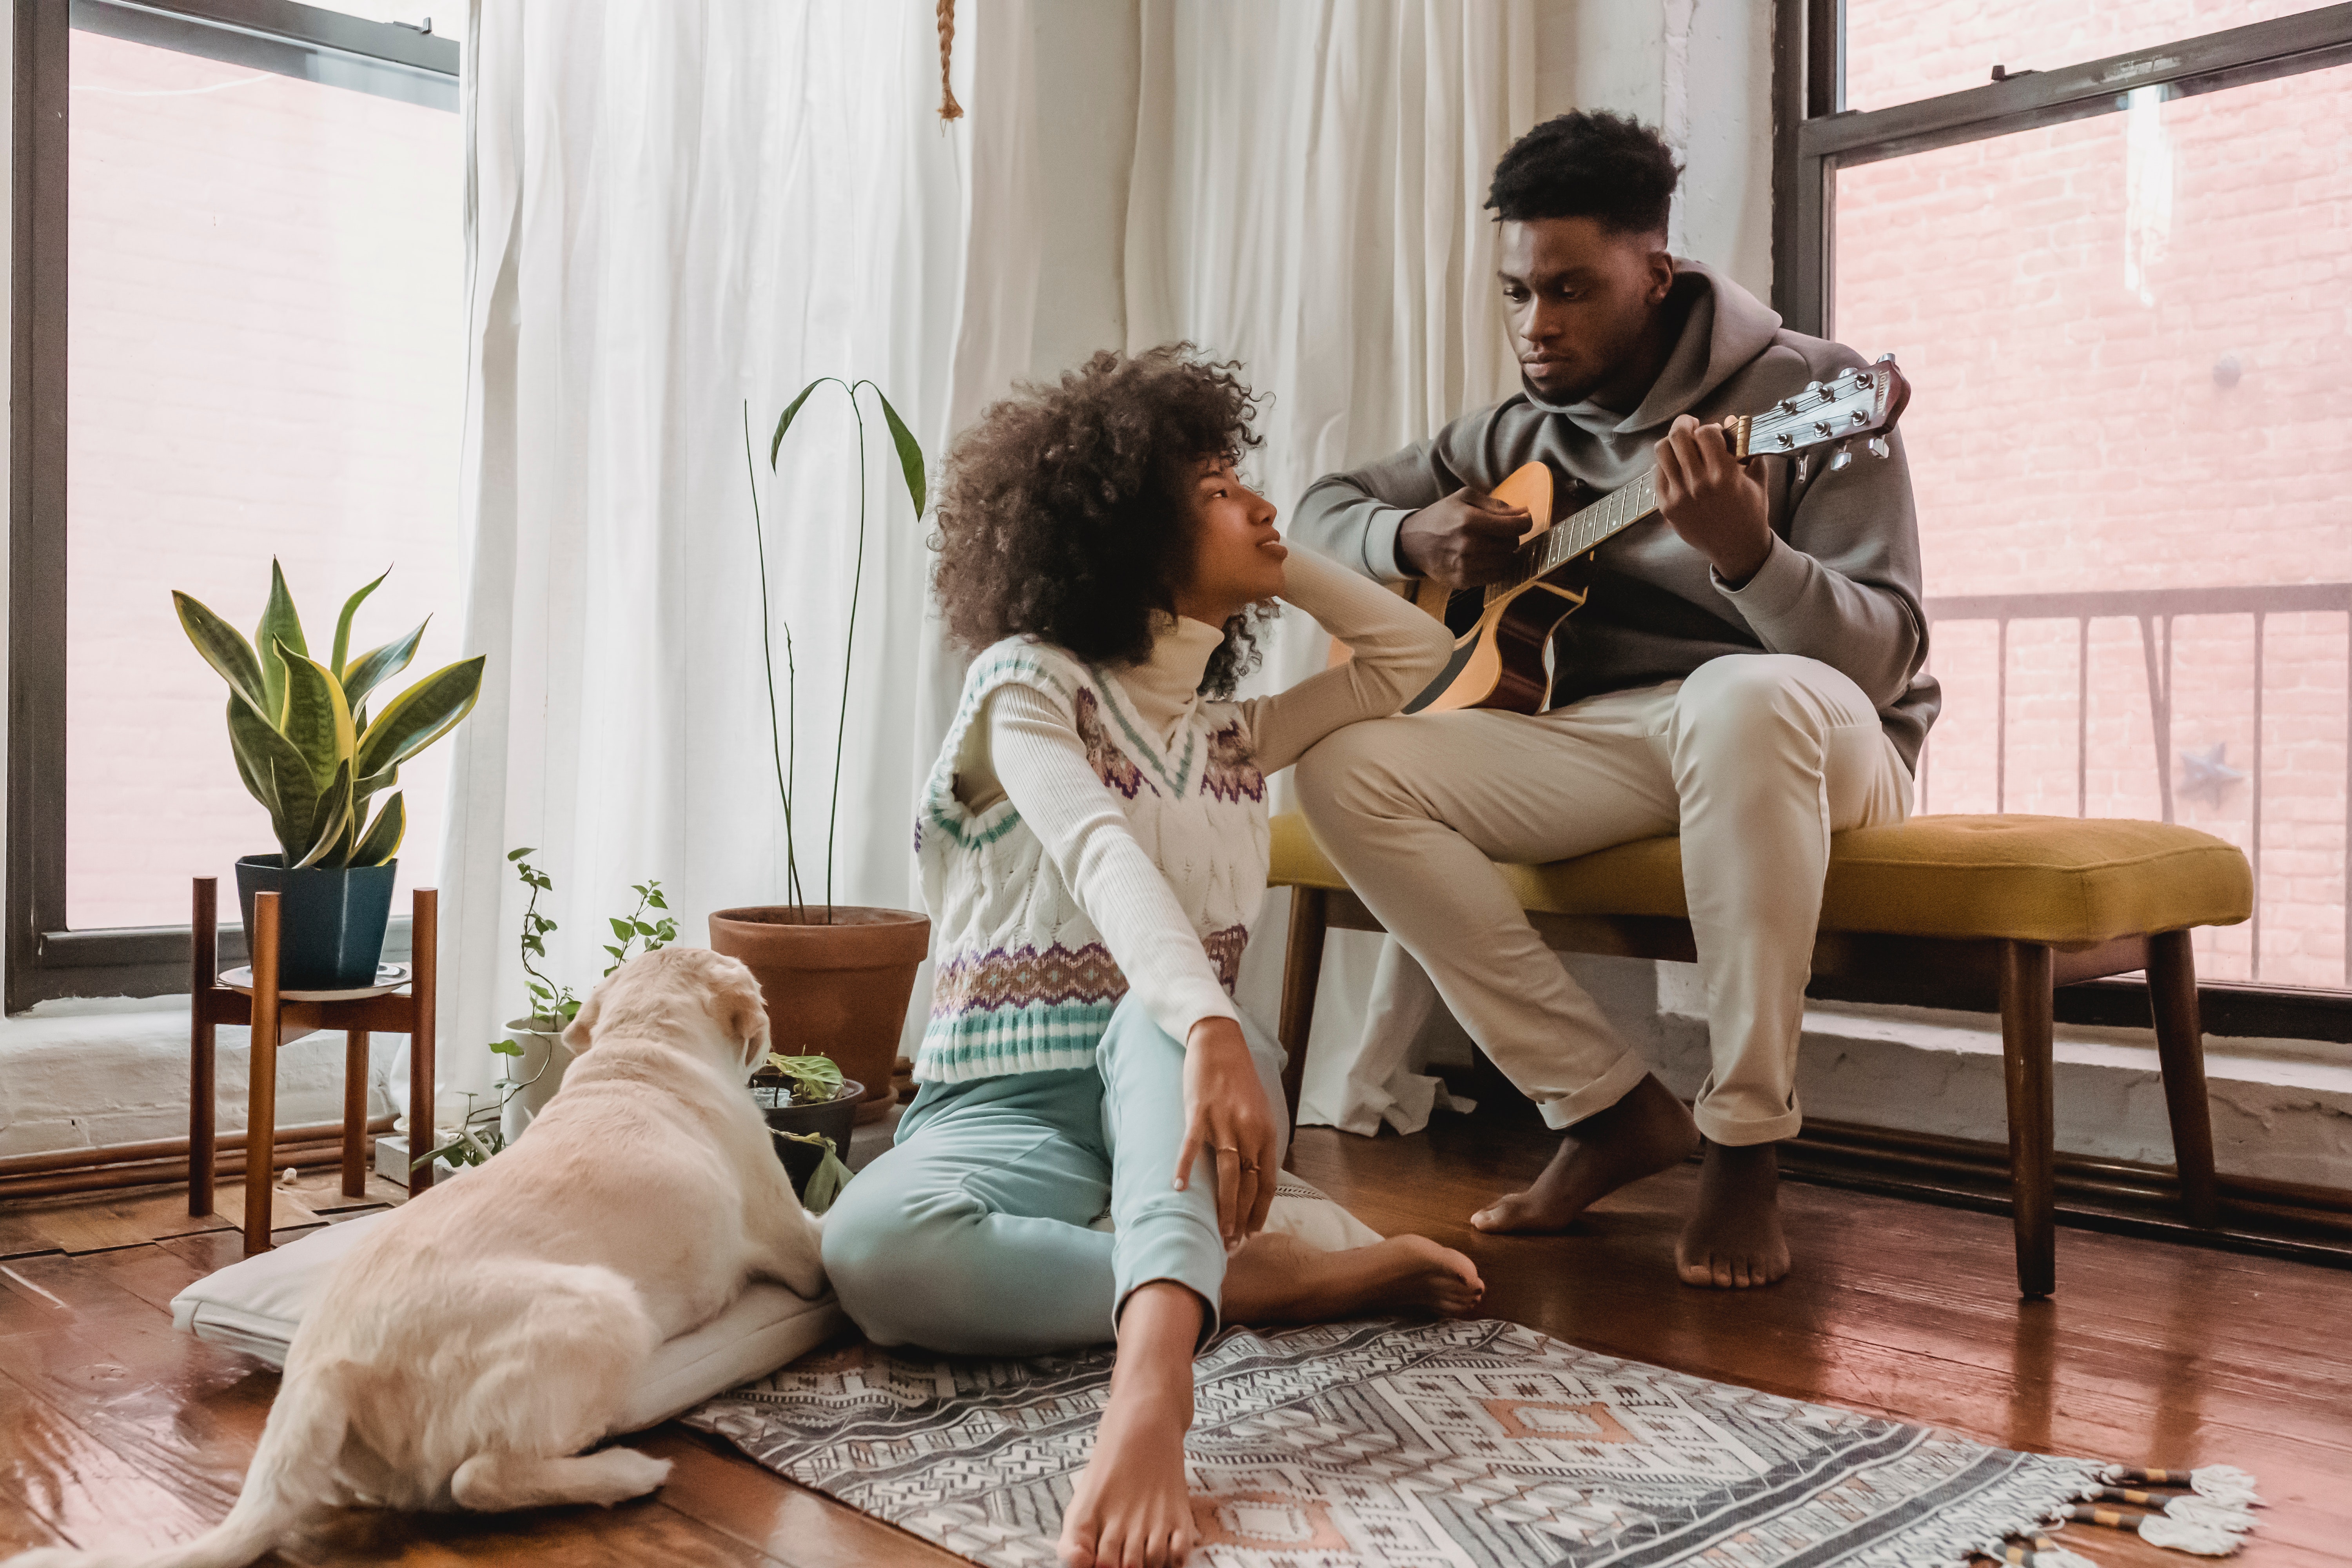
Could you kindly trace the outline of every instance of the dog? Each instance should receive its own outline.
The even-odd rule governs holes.
[[[606,1434],[655,1348],[720,1313],[755,1276],[812,1298],[824,1288],[818,1226],[799,1203],[744,1081],[770,1047],[760,986],[743,963],[705,950],[672,947],[634,958],[599,985],[562,1036],[577,1055],[562,1087],[513,1147],[392,1213],[339,1265],[291,1341],[280,1388],[237,1500],[220,1525],[184,1546],[95,1553],[50,1547],[13,1557],[6,1568],[241,1568],[334,1506],[499,1510],[552,1504],[612,1504],[656,1489],[671,1465],[624,1447],[582,1453]]]

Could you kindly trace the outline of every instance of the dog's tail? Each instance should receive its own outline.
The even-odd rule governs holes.
[[[349,1423],[352,1366],[333,1361],[288,1379],[271,1410],[238,1498],[226,1517],[212,1530],[186,1543],[172,1547],[89,1552],[68,1548],[43,1548],[12,1557],[1,1568],[243,1568],[284,1540],[292,1529],[329,1504],[336,1465]]]

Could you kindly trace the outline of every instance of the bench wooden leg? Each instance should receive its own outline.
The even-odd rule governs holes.
[[[2054,1290],[2054,1109],[2053,1048],[2053,973],[2051,948],[2042,943],[2011,942],[2005,944],[2000,973],[2000,997],[2018,1280],[2021,1294],[2028,1299],[2046,1297]]]
[[[1294,887],[1278,1023],[1278,1038],[1286,1056],[1282,1079],[1288,1118],[1295,1129],[1298,1110],[1320,970],[1328,929],[1328,895],[1324,889]]]
[[[2210,1227],[2219,1220],[2214,1157],[2198,995],[2189,931],[2179,931],[2155,934],[2148,939],[2147,978],[2159,1058],[2184,1210],[2192,1224]]]

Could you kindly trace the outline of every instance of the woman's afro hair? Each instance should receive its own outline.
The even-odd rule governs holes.
[[[1257,398],[1236,376],[1237,364],[1208,360],[1181,342],[1129,356],[1103,351],[1051,384],[1024,385],[990,407],[956,438],[948,456],[937,509],[935,593],[950,636],[970,651],[1015,635],[1032,635],[1091,662],[1139,662],[1150,654],[1156,613],[1172,615],[1174,588],[1191,570],[1192,489],[1202,459],[1237,457],[1260,442],[1253,427]],[[1223,699],[1255,662],[1255,611],[1227,622],[1225,641],[1210,661],[1201,690]]]
[[[1486,205],[1506,222],[1589,216],[1617,234],[1664,234],[1667,227],[1671,199],[1682,171],[1656,131],[1633,119],[1609,112],[1579,110],[1538,124],[1515,142],[1497,163]]]

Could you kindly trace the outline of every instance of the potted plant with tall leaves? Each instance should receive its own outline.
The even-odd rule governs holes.
[[[786,710],[779,717],[772,642],[765,648],[773,758],[786,842],[785,903],[720,910],[710,916],[710,946],[751,966],[761,986],[778,1050],[788,1055],[822,1054],[866,1088],[857,1119],[869,1121],[885,1114],[894,1097],[893,1068],[915,977],[929,950],[929,919],[920,911],[838,904],[833,897],[833,861],[856,618],[867,526],[866,421],[858,393],[871,390],[888,431],[908,500],[919,519],[927,500],[920,447],[878,385],[823,376],[810,383],[782,413],[771,442],[772,474],[787,435],[809,398],[826,384],[843,389],[856,420],[858,489],[857,542],[843,658],[842,694],[828,805],[824,899],[812,902],[803,892],[792,831],[797,796],[795,671],[790,625],[784,624]],[[758,556],[763,638],[774,619],[769,595],[765,543],[747,407],[744,436]]]
[[[355,591],[341,607],[328,659],[313,658],[281,569],[274,559],[268,597],[251,642],[198,599],[174,590],[179,620],[198,651],[228,685],[227,728],[239,778],[268,814],[278,851],[241,857],[236,867],[242,916],[250,931],[255,894],[268,890],[281,895],[280,985],[288,990],[352,989],[375,981],[406,818],[397,784],[399,766],[457,727],[478,699],[485,659],[478,656],[438,668],[374,708],[380,687],[407,668],[426,628],[424,622],[404,636],[354,657],[350,650],[355,614],[388,573]]]

